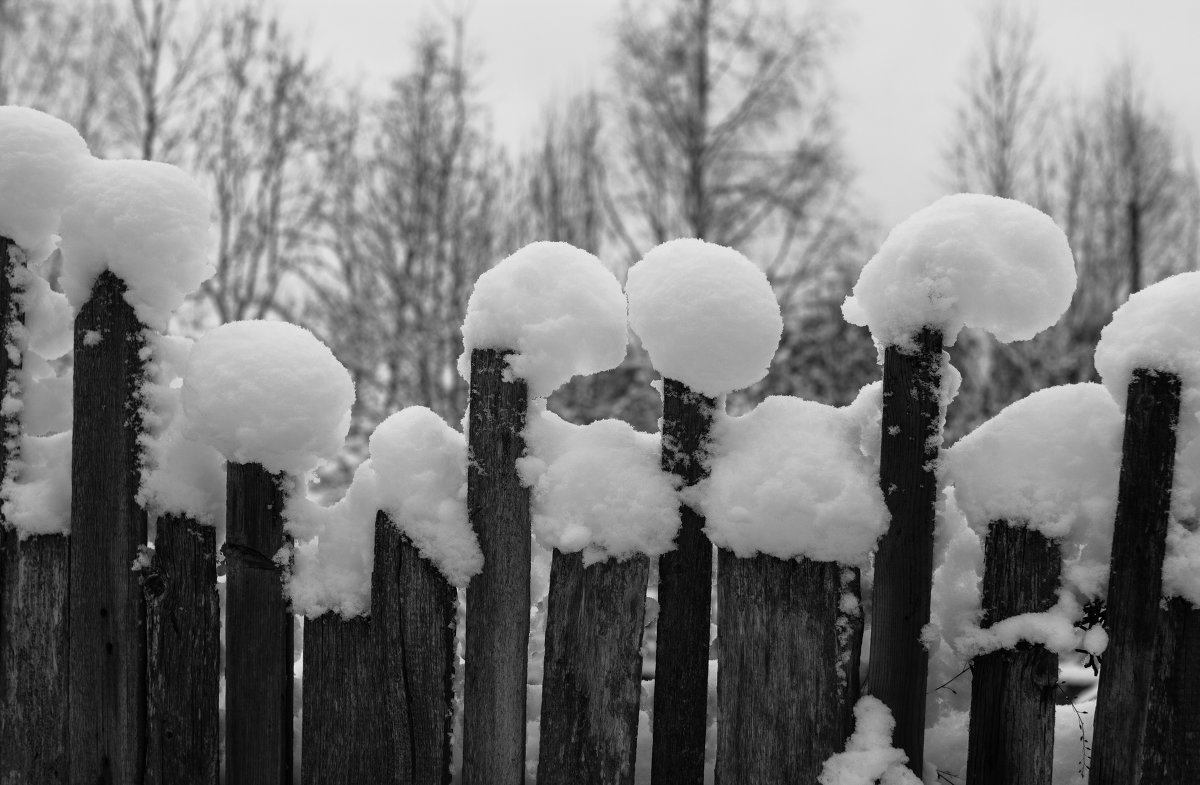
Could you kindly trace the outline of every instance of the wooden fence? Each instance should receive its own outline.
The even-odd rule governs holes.
[[[152,560],[143,557],[148,521],[137,503],[142,327],[122,297],[124,283],[105,273],[76,319],[71,534],[26,537],[4,530],[0,578],[0,783],[215,785],[222,778],[232,785],[280,785],[293,780],[293,623],[274,556],[285,543],[282,479],[253,464],[228,465],[224,668],[214,530],[178,516],[158,519]],[[451,777],[457,592],[381,511],[376,522],[370,617],[346,620],[329,613],[304,625],[303,756],[298,777],[305,783],[446,783]],[[851,730],[865,620],[843,598],[859,592],[859,573],[836,564],[758,556],[746,559],[718,553],[719,663],[716,775],[720,783],[815,783],[826,758],[842,749]],[[1179,378],[1144,368],[1130,383],[1108,606],[1109,644],[1102,671],[1091,783],[1200,783],[1200,613],[1181,599],[1161,605],[1160,584],[1180,400]],[[530,494],[516,473],[528,403],[524,382],[505,378],[503,350],[473,352],[470,392],[468,511],[485,563],[468,588],[460,782],[517,784],[525,780],[527,648],[529,634]],[[550,580],[537,780],[542,783],[633,783],[646,592],[650,565],[646,557],[584,566],[581,555],[554,552]],[[925,329],[912,352],[885,351],[880,481],[892,520],[876,554],[867,691],[885,701],[896,718],[895,743],[919,772],[923,758],[928,656],[919,635],[929,620],[942,337]],[[654,785],[700,784],[704,776],[713,553],[698,511],[683,506],[678,548],[660,560],[651,775]],[[968,783],[1050,783],[1057,658],[1037,645],[977,657],[974,670]],[[983,624],[1052,605],[1060,563],[1057,544],[1027,528],[996,520],[986,539]],[[704,445],[718,402],[665,379],[662,467],[690,486],[706,474]],[[6,269],[0,287],[6,346],[19,319]],[[11,381],[17,357],[0,351],[0,374]],[[227,698],[223,729],[217,704],[222,674]],[[2,240],[0,260],[19,260]],[[91,330],[107,336],[98,346],[85,340]]]

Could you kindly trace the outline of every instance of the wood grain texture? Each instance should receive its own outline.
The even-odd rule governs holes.
[[[967,782],[971,785],[1048,785],[1052,782],[1055,715],[1055,693],[1058,681],[1058,655],[1042,646],[1022,643],[1017,648],[992,652],[975,658],[972,663],[971,706],[968,751]],[[985,543],[985,567],[982,588],[983,628],[1015,615],[1047,611],[1056,603],[1061,569],[1061,552],[1058,543],[1027,527],[1000,521],[991,523]]]
[[[146,516],[135,500],[140,481],[138,435],[142,430],[138,391],[144,376],[144,363],[139,354],[144,344],[141,325],[124,297],[125,284],[107,270],[99,276],[89,299],[79,311],[74,324],[74,367],[70,571],[69,780],[80,785],[141,783],[145,756],[146,714],[146,638],[144,601],[139,579],[132,566],[147,538]],[[99,342],[84,340],[92,332],[100,335]]]
[[[537,781],[541,785],[632,785],[636,754],[641,665],[641,650],[649,559],[641,554],[624,561],[607,560],[584,567],[582,553],[565,554],[555,549],[552,557],[545,640],[544,672]]]
[[[527,411],[527,386],[523,380],[504,381],[508,353],[496,350],[473,350],[469,413],[468,513],[485,561],[481,573],[472,579],[467,589],[463,762],[462,785],[518,785],[524,781],[525,717],[530,600],[531,534],[529,489],[522,486],[515,465],[524,452],[523,430]]]
[[[282,568],[273,558],[291,540],[283,531],[282,512],[285,500],[280,479],[258,464],[227,464],[227,535],[223,550],[227,567],[226,610],[226,785],[291,785],[293,753],[293,617],[283,593]]]
[[[306,621],[304,633],[305,670],[302,783],[316,785],[375,783],[379,785],[442,785],[450,781],[453,658],[456,591],[381,511],[376,518],[371,616],[346,620],[331,612]]]
[[[1174,597],[1160,611],[1160,638],[1157,645],[1155,666],[1150,692],[1146,699],[1149,707],[1145,748],[1142,765],[1142,782],[1160,782],[1170,785],[1181,785],[1200,782],[1200,611],[1183,598]]]
[[[1154,692],[1156,654],[1162,645],[1161,576],[1175,462],[1176,428],[1179,416],[1180,380],[1176,375],[1137,369],[1133,374],[1128,391],[1105,623],[1109,638],[1100,675],[1090,778],[1091,785],[1155,785],[1166,782],[1164,771],[1142,770],[1150,708],[1147,698]]]
[[[703,779],[711,613],[712,546],[703,530],[704,518],[688,505],[680,505],[681,522],[675,549],[659,559],[657,636],[651,774],[653,785],[702,785]],[[694,392],[676,380],[663,378],[662,468],[680,478],[686,488],[707,477],[706,448],[717,401]]]
[[[153,563],[142,575],[147,610],[148,690],[146,768],[146,785],[217,785],[219,773],[220,730],[219,701],[220,656],[220,605],[216,583],[216,549],[214,528],[182,516],[166,515],[157,519]]]
[[[878,544],[875,561],[869,666],[867,691],[890,707],[896,722],[893,744],[907,753],[910,768],[920,776],[923,760],[928,653],[920,639],[922,629],[929,622],[933,559],[933,537],[937,483],[933,467],[938,455],[942,335],[926,328],[915,336],[916,351],[904,351],[894,346],[886,347],[884,360],[880,484],[890,515],[890,525]]]
[[[0,650],[0,785],[27,785],[32,782],[59,785],[67,782],[69,603],[68,588],[69,544],[66,535],[36,535],[20,541],[15,530],[5,529],[0,534]]]
[[[399,779],[380,781],[426,785],[448,785],[451,779],[451,745],[457,592],[431,562],[421,556],[410,540],[381,511],[376,520],[375,557],[372,585],[372,616],[382,677],[379,687],[388,746],[398,761],[389,769],[403,774]]]
[[[765,554],[743,559],[723,549],[718,551],[719,654],[718,701],[721,720],[717,730],[716,781],[726,785],[781,785],[816,782],[827,757],[842,750],[852,729],[849,717],[857,695],[851,693],[850,679],[857,666],[847,669],[849,651],[853,648],[851,618],[840,610],[843,593],[849,589],[842,565],[805,559],[783,560]]]
[[[56,785],[66,782],[67,768],[68,584],[69,552],[67,539],[60,535],[32,535],[23,540],[0,519],[0,785],[22,785],[35,782]],[[0,346],[19,348],[13,328],[24,319],[13,274],[26,260],[22,250],[6,238],[0,237]],[[16,457],[20,432],[19,416],[0,413],[0,430],[4,435],[0,450],[0,477],[6,476],[10,461]],[[17,382],[16,375],[21,366],[21,354],[0,351],[0,381],[5,389]]]

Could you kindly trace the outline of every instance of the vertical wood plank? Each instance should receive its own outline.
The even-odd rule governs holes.
[[[638,555],[624,561],[607,560],[584,567],[582,553],[565,554],[555,549],[552,557],[545,641],[545,657],[537,780],[540,785],[632,785],[635,764],[640,686],[642,637],[649,566],[649,557]]]
[[[145,753],[146,717],[146,664],[145,607],[139,579],[131,567],[147,537],[146,514],[135,501],[140,480],[138,435],[142,431],[138,395],[145,366],[139,354],[144,342],[142,326],[124,297],[125,284],[107,270],[99,276],[91,295],[76,317],[74,331],[74,364],[71,533],[70,541],[70,619],[69,734],[70,782],[82,784],[142,782]]]
[[[1058,656],[1041,645],[1020,644],[1017,648],[991,652],[973,659],[967,776],[970,785],[1050,785],[1052,779],[1055,714],[1055,692],[1058,681]],[[982,588],[983,628],[1014,615],[1047,611],[1056,603],[1061,569],[1061,555],[1058,543],[1027,527],[1000,521],[991,523],[985,543],[985,569]]]
[[[1160,635],[1153,679],[1146,699],[1149,706],[1146,749],[1142,766],[1142,782],[1152,782],[1155,775],[1169,785],[1181,785],[1200,782],[1200,611],[1183,598],[1174,597],[1160,611]]]
[[[385,688],[379,674],[375,672],[372,654],[371,621],[366,617],[344,619],[331,610],[316,618],[305,619],[303,632],[304,672],[301,781],[306,785],[328,785],[360,783],[391,783],[408,782],[400,777],[400,769],[383,770],[385,731],[377,697],[378,690]]]
[[[937,485],[934,467],[938,452],[942,335],[926,328],[915,336],[916,351],[903,351],[894,345],[886,348],[884,362],[880,484],[891,519],[888,529],[881,539],[875,556],[868,691],[887,705],[896,721],[893,744],[907,753],[909,766],[919,777],[922,771],[928,662],[928,653],[921,641],[921,630],[929,622],[933,561],[933,536]]]
[[[293,617],[283,593],[282,567],[274,562],[275,554],[291,540],[283,531],[282,509],[285,501],[280,479],[259,464],[227,464],[227,536],[223,551],[227,564],[226,613],[226,785],[290,785],[292,781],[293,731]]]
[[[220,729],[219,722],[220,633],[220,606],[217,592],[215,529],[185,517],[167,514],[157,520],[153,564],[142,576],[147,608],[148,690],[146,770],[146,785],[217,785],[219,773]]]
[[[816,782],[827,757],[842,750],[853,727],[849,720],[856,695],[851,695],[851,679],[856,680],[856,668],[846,669],[852,636],[843,637],[851,622],[841,610],[844,568],[835,562],[818,562],[805,559],[782,560],[765,554],[743,559],[721,548],[718,553],[719,652],[718,697],[720,713],[716,770],[717,782],[774,785]]]
[[[1156,653],[1162,645],[1161,622],[1162,567],[1173,480],[1181,379],[1173,374],[1137,369],[1133,373],[1128,392],[1105,622],[1109,638],[1099,682],[1090,785],[1133,785],[1165,782],[1162,772],[1142,769],[1150,707],[1148,698],[1154,688]]]
[[[523,380],[504,381],[508,353],[496,350],[472,351],[469,423],[468,514],[484,557],[483,571],[472,579],[467,589],[463,772],[463,785],[518,785],[524,781],[525,713],[530,601],[531,534],[529,489],[522,486],[515,465],[524,452],[523,432],[527,408],[527,386]]]
[[[659,569],[657,636],[651,774],[653,785],[703,785],[710,635],[712,571],[712,546],[703,530],[704,518],[688,505],[680,505],[681,523],[675,549],[660,558]],[[677,380],[663,378],[662,468],[680,478],[685,487],[695,484],[708,475],[704,456],[717,401],[694,392]]]
[[[451,779],[451,746],[457,593],[432,563],[425,559],[382,511],[376,519],[375,556],[372,589],[372,622],[382,682],[377,686],[382,700],[383,723],[387,729],[386,743],[396,762],[389,764],[388,771],[397,771],[406,776],[378,781],[424,785],[446,785]]]

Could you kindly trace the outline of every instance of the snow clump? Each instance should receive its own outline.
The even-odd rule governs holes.
[[[62,218],[63,290],[76,310],[86,303],[100,274],[109,269],[126,283],[125,297],[141,322],[164,333],[171,313],[216,270],[211,258],[210,205],[206,192],[182,170],[164,163],[136,160],[91,160],[73,179]]]
[[[826,760],[818,781],[822,785],[920,785],[921,781],[906,765],[907,759],[905,752],[892,746],[892,738],[895,722],[889,709],[883,702],[873,696],[862,696],[854,706],[855,728],[843,752],[834,754]]]
[[[1070,304],[1076,282],[1074,261],[1066,237],[1049,216],[1022,202],[982,194],[959,194],[943,197],[896,226],[862,271],[852,293],[842,306],[847,322],[869,328],[876,346],[912,347],[912,337],[925,327],[941,331],[945,346],[952,346],[963,326],[985,329],[1002,342],[1028,339],[1055,323]]]
[[[526,380],[530,397],[545,397],[575,376],[597,373],[615,367],[624,359],[628,340],[625,301],[617,280],[596,256],[563,242],[534,242],[517,251],[479,277],[470,296],[463,326],[464,350],[458,360],[459,375],[469,381],[472,350],[478,349],[505,349],[515,351],[508,358],[508,368],[513,377]]]
[[[328,348],[304,328],[281,321],[243,321],[225,324],[204,335],[192,348],[182,385],[182,404],[188,420],[187,436],[214,446],[230,462],[260,464],[269,471],[303,475],[337,453],[348,431],[355,389],[348,373]]]
[[[424,407],[413,406],[391,415],[377,427],[370,438],[369,447],[375,471],[379,478],[379,507],[388,513],[391,520],[414,544],[422,556],[434,563],[452,585],[463,587],[482,569],[483,559],[475,534],[468,521],[466,501],[467,446],[463,435],[443,421],[436,413]]]
[[[45,258],[53,249],[53,235],[58,232],[60,216],[71,180],[91,157],[85,142],[75,129],[68,123],[33,109],[17,106],[1,106],[0,111],[0,236],[8,237],[27,252],[33,262]]]
[[[791,397],[771,396],[742,417],[719,416],[712,429],[710,476],[684,492],[685,500],[694,501],[707,520],[706,530],[713,543],[745,559],[762,552],[782,559],[804,558],[863,566],[890,519],[878,483],[878,461],[862,451],[862,442],[879,442],[878,420],[861,416],[871,410],[860,404],[839,408]],[[867,386],[859,396],[877,402],[877,386]]]
[[[651,250],[629,270],[626,286],[631,326],[647,350],[654,368],[664,377],[676,380],[710,398],[747,387],[765,377],[782,335],[782,319],[774,293],[764,273],[743,255],[733,249],[695,239],[684,238],[666,242]]]
[[[532,513],[534,533],[542,547],[568,553],[582,551],[585,566],[608,558],[623,559],[641,552],[654,558],[672,549],[679,524],[679,503],[673,477],[661,471],[659,435],[641,433],[623,421],[608,419],[581,426],[566,422],[545,408],[545,401],[538,401],[531,411],[524,433],[527,453],[516,464],[523,484],[532,488]]]

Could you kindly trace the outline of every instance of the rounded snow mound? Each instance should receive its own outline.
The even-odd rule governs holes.
[[[84,140],[70,124],[34,109],[17,106],[1,106],[0,111],[0,236],[7,237],[26,250],[35,261],[45,257],[51,249],[52,236],[58,231],[60,216],[70,181],[91,157]]]
[[[505,349],[514,351],[507,364],[513,376],[527,381],[530,397],[546,397],[574,376],[597,373],[615,367],[624,359],[628,342],[625,301],[618,281],[596,256],[563,242],[536,242],[523,247],[480,276],[474,285],[463,326],[464,350],[457,363],[460,376],[469,381],[471,352],[476,349]]]
[[[142,323],[160,332],[165,330],[171,313],[216,270],[211,258],[210,205],[206,192],[182,170],[164,163],[136,160],[94,160],[81,168],[73,181],[62,218],[63,289],[73,307],[78,309],[89,299],[97,277],[109,269],[127,284],[126,298]]]
[[[631,327],[641,340],[656,370],[664,377],[674,379],[707,396],[714,397],[752,385],[766,375],[782,335],[782,317],[771,286],[763,272],[736,250],[695,239],[684,238],[663,243],[650,251],[630,269],[626,285]]]
[[[993,196],[966,193],[943,197],[896,226],[863,269],[852,293],[842,306],[847,322],[868,327],[877,346],[911,347],[913,336],[926,326],[941,331],[946,346],[952,345],[963,326],[985,329],[1002,342],[1027,340],[1056,322],[1069,305],[1076,285],[1074,260],[1065,235],[1049,216],[1022,202]]]
[[[204,335],[192,348],[182,384],[182,402],[188,421],[187,436],[214,446],[230,462],[259,463],[272,472],[303,474],[337,453],[348,431],[355,391],[350,376],[329,349],[304,328],[285,322],[265,321],[244,321],[225,324]]]
[[[879,438],[877,420],[864,414],[870,403],[839,408],[791,397],[771,396],[745,416],[721,418],[713,426],[709,477],[684,493],[685,499],[695,500],[707,519],[707,530],[713,543],[745,558],[761,553],[784,559],[803,557],[817,561],[835,561],[850,565],[865,564],[889,518],[877,480],[878,462],[861,450],[865,429],[872,429],[875,444]],[[869,401],[874,391],[866,387],[863,394]]]

